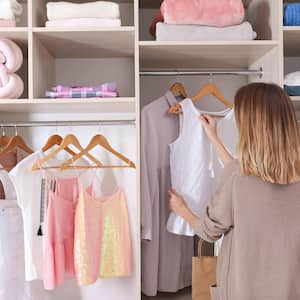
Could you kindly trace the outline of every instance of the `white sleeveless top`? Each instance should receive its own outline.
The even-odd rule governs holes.
[[[170,145],[170,163],[172,187],[185,199],[189,207],[196,215],[201,216],[211,197],[215,189],[215,176],[222,170],[223,166],[222,162],[218,158],[213,147],[204,130],[199,119],[199,114],[212,114],[212,112],[199,111],[194,105],[191,99],[185,99],[180,103],[182,108],[182,113],[180,117],[180,133],[178,139]],[[238,140],[238,131],[236,125],[234,112],[231,108],[221,112],[213,112],[214,115],[220,115],[225,117],[217,121],[217,128],[218,136],[232,155],[236,155],[236,148]],[[178,215],[171,213],[167,223],[167,230],[172,233],[189,236],[194,236],[194,229]]]

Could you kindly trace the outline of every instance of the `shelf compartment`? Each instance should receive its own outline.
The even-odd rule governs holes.
[[[284,47],[284,52],[285,56],[296,57],[300,56],[300,26],[285,26],[283,27]]]
[[[103,98],[99,99],[89,98],[87,99],[35,99],[31,100],[27,99],[18,100],[2,99],[0,101],[0,112],[11,113],[15,112],[18,113],[135,113],[135,98]]]
[[[140,62],[141,68],[214,68],[243,68],[249,66],[275,48],[279,44],[275,41],[261,41],[239,42],[192,42],[188,43],[172,42],[158,42],[144,41],[139,43],[140,53]]]
[[[33,26],[36,27],[45,27],[45,23],[47,20],[47,12],[46,5],[48,1],[49,0],[32,0],[32,12]],[[115,2],[119,3],[120,9],[121,20],[122,26],[133,26],[134,24],[134,1],[132,0],[118,0]],[[83,3],[87,1],[81,0],[75,0],[71,2],[82,3]],[[60,1],[58,0],[54,0],[54,2]]]
[[[120,27],[122,28],[102,29],[95,29],[91,30],[90,28],[77,30],[69,29],[62,29],[34,28],[33,31],[36,36],[44,45],[54,57],[61,58],[77,58],[88,57],[92,58],[105,57],[116,57],[133,56],[134,52],[134,27]]]

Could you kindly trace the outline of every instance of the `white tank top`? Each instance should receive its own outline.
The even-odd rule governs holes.
[[[215,189],[215,176],[222,170],[223,166],[222,162],[218,158],[213,147],[204,130],[199,119],[199,114],[212,113],[198,110],[194,105],[191,99],[186,99],[181,102],[182,112],[180,119],[180,134],[176,141],[170,144],[170,163],[172,187],[185,199],[189,207],[196,215],[201,216],[211,197]],[[218,121],[217,126],[218,136],[232,155],[236,155],[236,147],[238,139],[238,134],[233,109],[229,109],[217,113],[213,112],[214,115],[220,115],[225,116]],[[179,216],[171,212],[167,224],[167,229],[169,232],[182,235],[193,236],[194,232],[193,228]]]

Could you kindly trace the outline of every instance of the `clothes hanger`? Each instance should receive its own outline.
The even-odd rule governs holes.
[[[56,134],[53,134],[53,135],[49,137],[46,143],[42,148],[42,151],[45,152],[50,149],[54,146],[56,145],[58,146],[62,143],[63,139],[60,135]],[[67,146],[64,150],[70,154],[73,155],[77,154],[73,151],[68,147]]]
[[[2,135],[0,137],[0,147],[2,148],[6,147],[10,139],[10,137],[6,136],[3,125],[1,125],[2,131]]]
[[[175,97],[178,94],[184,98],[187,98],[187,94],[185,88],[183,84],[179,82],[174,83],[171,87],[170,90]]]
[[[1,157],[6,154],[15,150],[18,148],[22,149],[24,151],[29,154],[32,154],[34,151],[29,147],[27,145],[22,137],[18,135],[17,128],[15,125],[15,134],[14,136],[10,138],[8,143],[2,151],[0,151],[0,157]]]
[[[67,150],[65,149],[69,147],[68,146],[72,145],[80,151],[84,150],[83,149],[76,136],[72,134],[69,134],[64,137],[58,148],[55,149],[55,150],[44,157],[38,160],[33,164],[32,169],[33,170],[45,169],[50,168],[59,168],[59,166],[47,167],[41,167],[44,163],[53,158],[59,153],[63,150]],[[90,160],[96,164],[101,164],[95,157],[89,154],[87,154],[87,156]],[[73,161],[73,158],[71,158],[71,161]]]
[[[97,164],[94,166],[78,166],[78,168],[136,168],[135,164],[130,160],[120,153],[111,147],[111,146],[106,138],[102,135],[98,134],[93,137],[87,147],[79,153],[74,156],[73,159],[70,159],[61,165],[62,170],[70,168],[74,168],[74,167],[70,165],[76,160],[80,158],[85,155],[88,156],[89,152],[95,148],[97,146],[101,146],[127,164],[128,165],[109,165]]]
[[[211,82],[206,84],[198,91],[196,95],[191,98],[191,99],[194,103],[199,100],[205,96],[209,94],[212,94],[213,96],[227,107],[232,109],[233,108],[233,104],[223,96],[221,92],[217,86],[211,81]],[[180,103],[178,103],[169,108],[168,113],[171,114],[180,114],[181,112],[181,107]],[[213,116],[217,117],[221,116],[215,115]],[[212,79],[212,74],[211,77]]]

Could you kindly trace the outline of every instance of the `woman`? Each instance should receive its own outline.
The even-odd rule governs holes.
[[[293,300],[300,299],[300,144],[297,122],[292,102],[282,89],[274,84],[252,83],[240,89],[236,94],[234,109],[239,132],[238,159],[234,160],[222,145],[218,139],[214,120],[207,116],[200,117],[205,130],[225,164],[223,173],[219,181],[217,190],[206,210],[205,216],[199,217],[193,214],[184,201],[175,191],[170,190],[170,208],[177,214],[181,216],[194,228],[196,233],[203,239],[209,242],[213,242],[217,240],[224,234],[221,252],[218,259],[217,280],[217,285],[211,289],[212,300]]]

